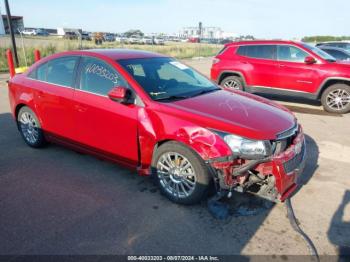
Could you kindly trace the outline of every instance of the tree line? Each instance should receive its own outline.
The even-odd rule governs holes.
[[[303,40],[301,41],[306,42],[318,42],[335,41],[350,40],[350,36],[307,36],[301,39]]]

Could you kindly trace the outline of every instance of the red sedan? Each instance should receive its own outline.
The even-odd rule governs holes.
[[[207,194],[210,184],[215,184],[218,191],[229,193],[233,190],[250,192],[272,200],[285,200],[295,190],[297,178],[302,170],[305,157],[304,135],[294,116],[285,108],[268,100],[249,94],[233,90],[224,90],[191,68],[169,57],[153,53],[130,50],[91,50],[59,53],[36,62],[26,73],[15,75],[9,82],[9,96],[13,116],[17,122],[19,131],[28,145],[36,148],[44,146],[48,141],[62,144],[78,150],[99,156],[135,169],[142,175],[154,175],[162,192],[170,199],[178,203],[191,204],[199,201]]]

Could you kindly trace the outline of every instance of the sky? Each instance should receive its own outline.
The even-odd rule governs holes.
[[[349,0],[244,0],[83,0],[9,0],[12,15],[23,16],[25,27],[55,28],[59,27],[80,28],[86,31],[122,32],[132,29],[139,29],[146,33],[176,33],[184,26],[197,26],[200,20],[204,26],[220,26],[224,31],[234,33],[238,35],[253,35],[259,38],[275,38],[290,39],[313,35],[350,35],[350,23],[349,16],[350,4]],[[5,15],[4,0],[0,0],[1,13]]]

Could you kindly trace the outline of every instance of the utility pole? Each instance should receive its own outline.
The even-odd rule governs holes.
[[[198,34],[199,35],[198,42],[199,46],[198,53],[199,58],[201,55],[201,42],[202,38],[203,30],[202,22],[199,22],[199,26],[198,29],[199,27]]]
[[[203,31],[202,33],[203,30],[202,23],[203,22],[199,22],[199,27],[197,28],[199,28],[198,32],[199,38],[199,43],[201,40]]]
[[[7,14],[7,18],[9,29],[11,39],[12,47],[14,54],[15,62],[17,68],[19,66],[19,62],[18,59],[16,43],[14,34],[12,24],[11,15],[8,0],[4,0],[5,4],[6,12]]]

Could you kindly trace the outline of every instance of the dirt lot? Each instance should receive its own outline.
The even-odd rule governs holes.
[[[7,97],[6,76],[2,75],[0,88],[0,254],[187,254],[266,254],[270,255],[301,254],[309,254],[306,245],[290,226],[283,204],[269,205],[250,196],[236,196],[229,201],[234,215],[227,221],[216,220],[208,213],[205,202],[195,206],[187,207],[173,204],[163,197],[148,178],[139,177],[133,172],[90,156],[79,154],[54,144],[43,150],[35,150],[27,147],[21,138],[10,115]],[[303,176],[306,183],[292,199],[295,211],[302,227],[314,242],[320,254],[350,253],[350,114],[342,116],[325,114],[319,106],[312,106],[289,101],[286,105],[294,111],[303,127],[307,137],[307,165]],[[210,64],[210,58],[184,61],[208,75]]]

